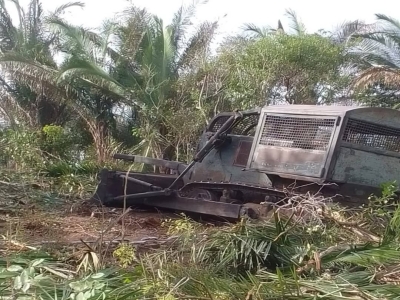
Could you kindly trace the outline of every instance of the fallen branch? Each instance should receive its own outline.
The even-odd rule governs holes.
[[[322,258],[326,256],[335,251],[339,251],[342,252],[348,250],[352,248],[351,246],[346,244],[347,245],[337,245],[329,247],[325,250],[318,254],[314,254],[314,258],[309,260],[305,265],[297,269],[296,272],[299,274],[305,271],[308,271],[311,267],[315,265],[318,272],[321,268],[321,262]]]
[[[124,242],[126,242],[130,244],[135,244],[139,245],[148,243],[153,242],[159,244],[167,243],[168,242],[174,240],[178,238],[178,236],[172,236],[165,239],[160,240],[157,238],[148,237],[140,240],[130,241],[132,240],[126,239],[119,239],[107,240],[103,240],[102,243],[107,244],[116,244]],[[57,244],[70,245],[81,244],[82,242],[86,244],[91,244],[96,243],[98,242],[97,238],[96,240],[79,240],[69,241],[64,243],[58,240],[44,241],[43,241],[32,243],[32,245],[38,246],[48,244]]]
[[[362,227],[362,223],[357,221],[351,222],[338,220],[338,219],[331,215],[326,213],[324,209],[321,211],[321,215],[326,219],[332,221],[336,224],[342,227],[346,228],[350,230],[364,240],[366,240],[374,242],[380,242],[381,238],[378,236],[370,232],[363,228]]]

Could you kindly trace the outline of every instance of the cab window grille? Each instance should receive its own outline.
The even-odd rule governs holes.
[[[254,136],[256,127],[257,127],[258,122],[259,118],[259,114],[253,114],[255,115],[250,115],[246,116],[239,122],[233,127],[229,133],[235,135],[239,135]],[[218,118],[217,118],[211,126],[211,132],[217,132],[222,126],[229,118],[231,116],[222,116]]]
[[[400,152],[400,130],[398,129],[380,125],[371,123],[369,122],[352,119],[349,119],[342,139],[344,141],[352,144],[365,146],[381,150],[397,152]]]
[[[312,150],[327,151],[329,144],[335,125],[335,118],[314,118],[267,115],[264,125],[260,141],[261,145],[303,149],[308,150]]]

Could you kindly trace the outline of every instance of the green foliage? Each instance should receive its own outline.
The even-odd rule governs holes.
[[[187,217],[182,213],[182,215],[181,213],[182,218],[171,220],[173,219],[168,219],[163,222],[161,226],[166,227],[168,228],[167,233],[170,235],[186,235],[190,236],[194,234],[194,230],[196,229],[195,223],[194,223]]]
[[[237,101],[237,106],[247,108],[266,103],[276,103],[280,101],[285,101],[292,104],[315,104],[319,102],[328,102],[334,100],[338,91],[343,87],[337,84],[341,81],[340,68],[344,62],[343,49],[322,36],[314,35],[291,36],[287,35],[269,35],[257,40],[246,41],[239,47],[233,47],[222,48],[219,58],[221,66],[226,74],[229,97]]]
[[[375,14],[377,21],[373,26],[365,26],[353,34],[351,41],[353,42],[351,47],[349,47],[349,51],[354,57],[358,58],[357,64],[358,74],[354,83],[354,88],[359,88],[364,91],[369,88],[374,87],[379,87],[375,93],[371,93],[372,98],[376,98],[376,94],[382,94],[389,90],[398,91],[400,80],[399,81],[400,68],[398,47],[399,49],[399,37],[400,23],[392,17],[381,14]],[[384,104],[386,102],[383,98]]]
[[[366,106],[392,108],[396,109],[396,105],[400,105],[400,97],[398,93],[398,88],[390,88],[382,84],[378,83],[372,85],[369,87],[362,90],[358,90],[356,94],[355,92],[354,98],[356,102]]]
[[[122,145],[132,152],[142,151],[144,155],[189,161],[195,150],[199,135],[207,121],[221,110],[245,109],[260,105],[285,102],[293,104],[337,103],[352,93],[350,81],[357,73],[346,70],[351,62],[355,70],[367,70],[360,79],[375,83],[372,87],[353,96],[356,101],[369,105],[390,107],[398,103],[398,22],[385,16],[378,17],[390,27],[381,32],[378,39],[362,36],[358,55],[342,42],[316,34],[307,34],[303,25],[291,11],[295,35],[287,35],[283,28],[268,31],[253,27],[247,27],[257,34],[255,38],[235,37],[220,47],[216,56],[210,57],[210,46],[218,24],[205,22],[187,38],[187,34],[196,6],[179,9],[167,27],[158,17],[136,7],[129,8],[117,22],[105,22],[99,33],[68,24],[58,16],[67,7],[80,4],[66,4],[48,18],[44,18],[39,1],[32,1],[26,14],[21,14],[22,26],[14,26],[3,3],[0,21],[3,25],[0,61],[4,80],[0,84],[4,97],[0,107],[12,122],[12,129],[2,130],[0,136],[0,156],[4,165],[47,177],[37,178],[51,186],[41,195],[31,189],[27,191],[31,200],[55,202],[54,192],[70,196],[84,195],[95,183],[94,175],[108,163],[107,158]],[[332,218],[314,223],[297,223],[294,217],[285,217],[275,213],[274,219],[258,223],[245,220],[234,226],[207,227],[186,218],[165,221],[169,235],[178,236],[172,246],[163,246],[157,251],[143,255],[124,242],[112,253],[120,266],[112,270],[102,269],[103,257],[90,249],[83,254],[77,271],[48,257],[26,254],[15,259],[0,259],[0,299],[153,299],[356,299],[398,298],[400,287],[385,282],[385,276],[395,273],[390,266],[400,265],[398,244],[400,240],[400,205],[394,204],[396,185],[395,181],[382,186],[382,195],[371,196],[369,205],[354,212],[343,212],[330,208]],[[60,67],[56,66],[53,51],[67,54]],[[388,68],[384,69],[371,67],[375,62]],[[354,48],[358,40],[349,43]],[[358,222],[344,222],[349,218]],[[21,181],[30,182],[25,176]]]
[[[72,151],[74,148],[74,140],[72,134],[66,132],[66,131],[63,127],[55,125],[47,125],[42,128],[43,135],[43,139],[41,145],[41,147],[44,151],[62,159],[70,158],[72,155]]]
[[[128,266],[137,259],[135,255],[135,249],[132,245],[124,243],[121,243],[113,252],[113,256],[115,257],[122,268],[126,268]]]
[[[69,283],[69,287],[71,288],[71,292],[68,299],[75,300],[82,300],[93,299],[94,297],[98,298],[102,298],[106,295],[104,291],[106,287],[106,282],[101,281],[101,278],[105,275],[102,273],[98,273],[81,280]]]
[[[0,133],[0,137],[2,146],[0,149],[0,153],[3,163],[20,170],[28,168],[36,168],[42,166],[44,163],[44,158],[42,155],[40,148],[40,140],[37,132],[22,128],[17,130],[8,129],[4,130]]]
[[[99,172],[101,168],[98,164],[90,160],[78,162],[69,162],[62,160],[58,160],[60,161],[52,162],[48,163],[42,170],[43,174],[50,177],[58,177],[68,175],[93,175]]]

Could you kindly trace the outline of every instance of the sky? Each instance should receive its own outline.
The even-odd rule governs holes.
[[[259,26],[271,26],[276,27],[279,19],[287,29],[288,20],[284,13],[286,9],[293,9],[305,25],[309,32],[314,32],[320,29],[330,30],[346,21],[357,19],[374,22],[376,13],[386,14],[400,20],[400,0],[387,0],[373,1],[357,0],[337,0],[333,1],[309,0],[280,0],[276,1],[258,0],[209,0],[206,4],[199,5],[194,23],[219,20],[219,37],[239,32],[244,23],[253,23]],[[132,3],[144,8],[160,17],[167,23],[171,20],[174,12],[183,4],[190,4],[194,0],[80,0],[85,4],[85,8],[74,8],[69,10],[65,18],[74,24],[89,27],[98,27],[104,19],[115,17],[115,13],[121,12]],[[45,10],[51,10],[67,2],[77,0],[41,0]],[[20,0],[21,6],[26,7],[29,0]]]

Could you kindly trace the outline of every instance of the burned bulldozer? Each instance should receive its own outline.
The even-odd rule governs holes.
[[[214,117],[209,123],[200,138],[197,153],[189,164],[140,156],[121,154],[115,154],[113,158],[164,167],[175,170],[175,175],[119,171],[103,169],[99,175],[100,182],[93,198],[106,206],[121,206],[124,201],[127,206],[142,205],[234,219],[255,211],[248,204],[256,204],[281,201],[295,194],[310,192],[320,193],[327,197],[348,203],[364,203],[372,192],[379,195],[381,184],[395,181],[400,182],[400,111],[384,108],[340,106],[284,105],[275,105],[253,110],[221,113]]]

